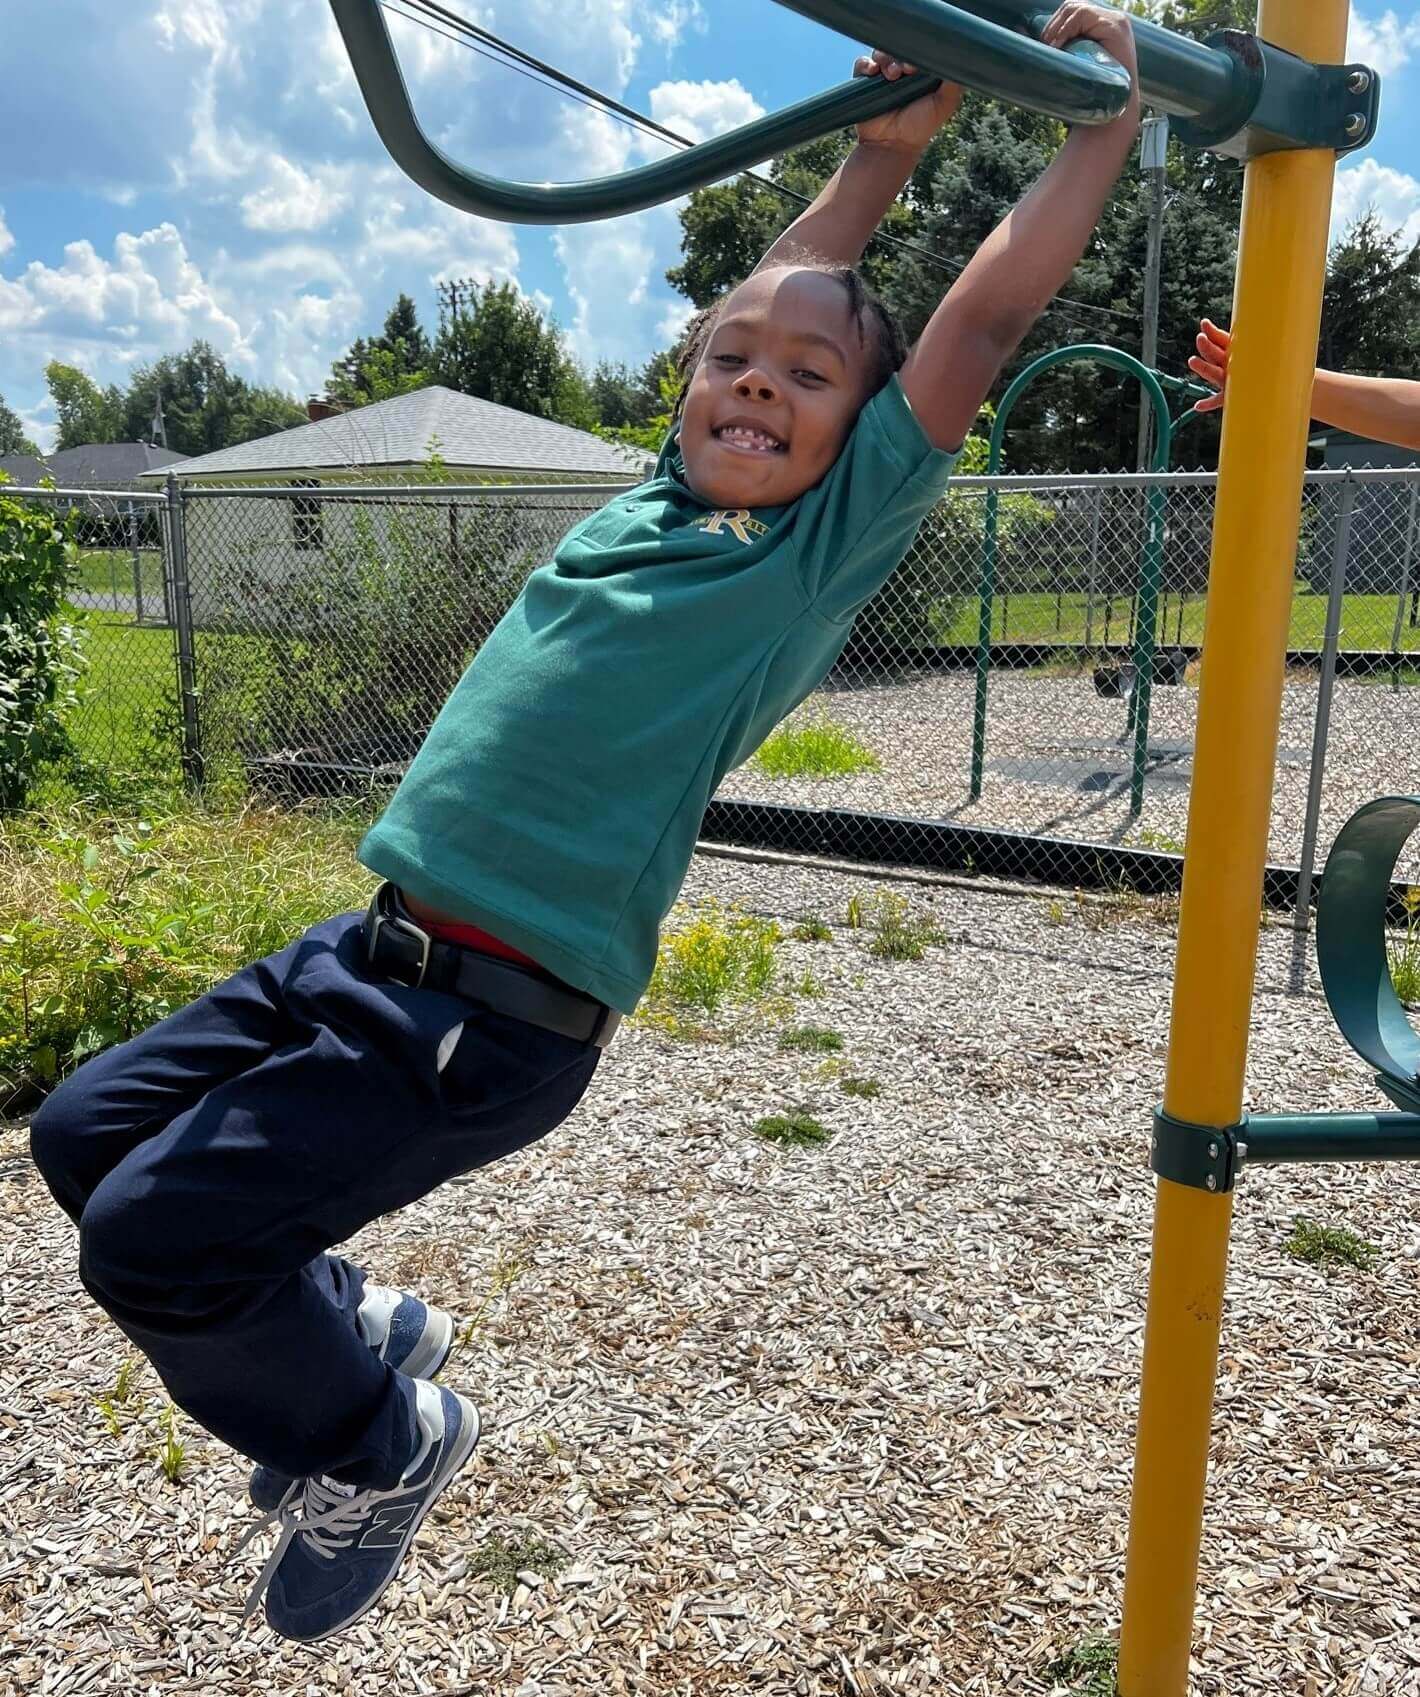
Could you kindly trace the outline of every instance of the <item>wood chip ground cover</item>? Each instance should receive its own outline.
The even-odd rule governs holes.
[[[834,921],[833,939],[782,944],[785,981],[811,971],[824,993],[758,1023],[737,1011],[726,1041],[685,1042],[634,1024],[618,1038],[579,1113],[538,1147],[368,1228],[351,1247],[383,1279],[407,1283],[475,1322],[445,1376],[481,1403],[487,1424],[476,1467],[431,1516],[385,1605],[349,1633],[314,1650],[285,1645],[236,1615],[259,1554],[228,1563],[248,1516],[241,1461],[184,1420],[185,1476],[174,1486],[160,1470],[162,1390],[146,1365],[104,1415],[128,1351],[77,1286],[73,1236],[29,1164],[22,1126],[0,1131],[0,1691],[486,1697],[916,1694],[1044,1696],[1063,1651],[1117,1625],[1152,1194],[1144,1153],[1166,1040],[1172,932],[1138,911],[897,883],[945,934],[920,962],[878,960],[842,920],[848,898],[878,887],[855,875],[698,858],[686,894],[793,922],[814,913]],[[1420,1346],[1416,1331],[1420,1169],[1301,1168],[1247,1176],[1238,1197],[1193,1674],[1196,1697],[1411,1697],[1420,1692]],[[1312,981],[1290,994],[1291,934],[1265,931],[1250,1086],[1257,1106],[1374,1106],[1363,1069],[1344,1052]],[[1296,1216],[1347,1227],[1376,1248],[1374,1269],[1326,1274],[1285,1254]],[[874,1099],[846,1096],[820,1056],[780,1051],[780,1029],[808,1022],[843,1034],[843,1069],[882,1082]],[[751,1134],[756,1119],[791,1109],[812,1114],[834,1135],[821,1149],[781,1149]],[[501,1586],[479,1569],[492,1540],[561,1552]]]

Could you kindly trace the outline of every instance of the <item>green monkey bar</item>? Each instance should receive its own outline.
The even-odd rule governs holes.
[[[855,79],[685,151],[614,176],[560,184],[511,182],[453,161],[426,136],[415,116],[378,0],[330,0],[333,12],[374,125],[392,158],[422,189],[460,210],[513,223],[571,223],[617,216],[671,200],[827,133],[907,104],[943,77],[1074,124],[1103,124],[1119,114],[1128,99],[1128,74],[1093,42],[1077,42],[1061,53],[1036,39],[1052,12],[1032,0],[969,0],[959,7],[940,0],[876,0],[870,12],[854,0],[775,0],[856,40],[869,32],[876,44],[924,68],[924,74],[890,83],[877,79]],[[1174,132],[1190,143],[1244,156],[1278,149],[1327,147],[1343,152],[1369,141],[1377,122],[1379,82],[1365,67],[1313,65],[1252,36],[1230,31],[1198,44],[1136,18],[1134,24],[1144,98],[1179,121]]]

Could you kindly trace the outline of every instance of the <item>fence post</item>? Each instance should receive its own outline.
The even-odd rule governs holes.
[[[133,501],[129,500],[127,504],[127,514],[129,538],[133,566],[135,603],[135,622],[140,625],[144,622],[144,613],[140,543],[137,515]]]
[[[1313,735],[1294,924],[1298,931],[1307,931],[1309,924],[1323,780],[1343,608],[1353,514],[1357,486],[1348,467],[1342,486],[1326,616],[1321,674]]]
[[[165,575],[169,586],[175,632],[179,698],[182,720],[182,744],[181,761],[185,777],[192,785],[201,785],[204,775],[197,702],[197,691],[187,556],[184,496],[176,477],[170,472],[166,480],[168,537],[169,541]]]
[[[1103,487],[1097,487],[1094,491],[1090,549],[1090,561],[1087,579],[1085,645],[1087,651],[1093,651],[1094,605],[1099,553],[1101,521],[1104,492]]]
[[[1420,479],[1412,483],[1400,587],[1391,645],[1393,657],[1393,692],[1398,692],[1400,686],[1401,652],[1401,637],[1406,604],[1410,589],[1410,577],[1416,539],[1417,509],[1420,505]]]

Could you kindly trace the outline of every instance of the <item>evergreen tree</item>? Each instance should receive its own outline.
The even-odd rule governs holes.
[[[1371,208],[1349,227],[1329,255],[1319,360],[1321,367],[1364,374],[1415,377],[1420,373],[1420,241],[1408,249],[1398,233],[1385,228]]]
[[[416,305],[409,295],[401,293],[387,314],[382,332],[377,338],[358,338],[332,366],[329,390],[332,397],[349,405],[362,405],[414,390],[430,381],[431,347],[426,333],[419,322]]]

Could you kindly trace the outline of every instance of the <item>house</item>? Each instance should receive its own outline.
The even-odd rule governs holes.
[[[531,546],[549,551],[559,536],[587,510],[587,496],[517,496],[517,512],[495,494],[496,485],[631,485],[646,475],[650,458],[574,428],[434,385],[387,400],[347,411],[313,398],[309,423],[184,461],[172,474],[195,497],[186,504],[187,569],[195,622],[231,629],[271,629],[290,614],[290,588],[334,581],[357,570],[352,561],[387,561],[422,549],[457,562],[481,548],[486,558],[491,547],[488,511],[498,504],[509,549],[516,530],[520,552]],[[447,485],[489,485],[488,499],[446,493]],[[354,492],[371,485],[402,492],[357,499]],[[141,476],[140,485],[159,487],[167,472],[155,469]],[[528,507],[548,507],[547,517],[522,513]]]
[[[84,543],[99,545],[157,545],[156,518],[152,511],[122,498],[122,492],[140,488],[139,478],[149,473],[161,478],[169,467],[183,462],[183,455],[141,442],[83,444],[39,457],[16,455],[0,457],[0,471],[15,485],[32,488],[50,481],[59,491],[94,491],[88,496],[60,495],[51,502],[58,511],[77,513],[79,524],[77,534]]]
[[[1359,483],[1355,494],[1351,522],[1346,586],[1349,592],[1391,595],[1405,590],[1413,595],[1420,584],[1420,477],[1407,479],[1401,476]],[[1323,466],[1329,470],[1370,468],[1403,472],[1420,472],[1420,453],[1328,427],[1312,439],[1323,450]],[[1322,594],[1329,580],[1330,554],[1325,547],[1319,551],[1312,576]],[[1319,532],[1324,545],[1335,541],[1335,524],[1329,513]]]

